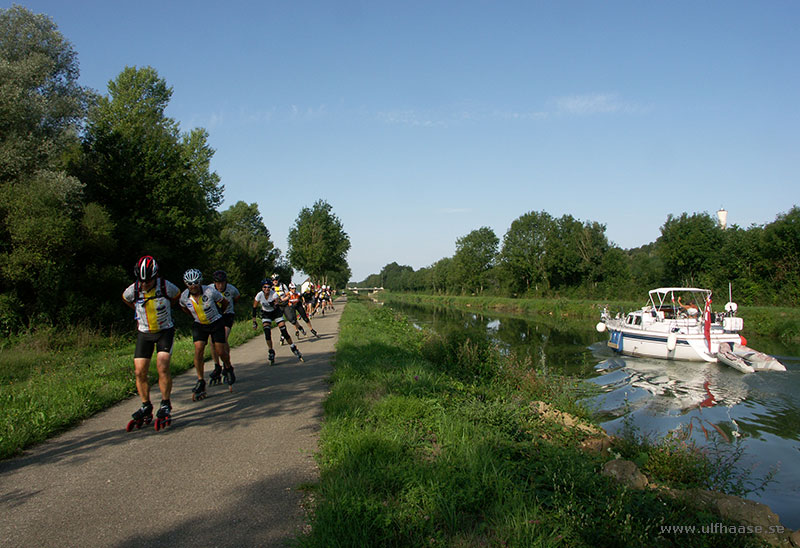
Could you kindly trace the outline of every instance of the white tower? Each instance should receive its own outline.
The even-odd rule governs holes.
[[[723,208],[721,208],[717,211],[717,215],[720,227],[724,230],[726,229],[727,223],[727,217],[728,211]]]

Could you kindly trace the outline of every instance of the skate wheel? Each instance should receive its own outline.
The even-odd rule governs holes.
[[[130,420],[126,427],[126,432],[131,432],[136,424],[136,421],[132,419],[133,420]]]

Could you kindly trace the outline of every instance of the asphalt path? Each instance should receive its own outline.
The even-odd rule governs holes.
[[[113,547],[284,546],[292,540],[303,525],[303,485],[317,481],[318,473],[314,460],[322,414],[322,402],[327,393],[342,303],[338,302],[336,311],[311,319],[320,337],[301,337],[298,346],[306,362],[300,363],[286,346],[276,345],[276,366],[267,366],[267,348],[262,334],[231,351],[237,379],[232,393],[225,384],[207,387],[208,398],[192,403],[191,390],[197,380],[193,369],[173,379],[173,425],[159,433],[151,425],[128,433],[124,429],[140,402],[137,396],[98,414],[73,429],[0,464],[0,547],[46,546]],[[154,406],[158,406],[160,395],[156,385],[150,393]],[[278,343],[279,330],[272,329],[273,342]],[[206,361],[206,378],[213,367]]]

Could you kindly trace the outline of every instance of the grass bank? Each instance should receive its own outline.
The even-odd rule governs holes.
[[[599,320],[602,309],[606,307],[613,312],[634,310],[644,305],[645,301],[604,301],[568,299],[564,298],[542,299],[436,295],[404,293],[380,292],[377,298],[387,302],[403,302],[418,304],[453,307],[465,310],[478,310],[495,311],[519,315],[544,315],[577,320],[585,320],[593,325]],[[737,314],[745,320],[745,335],[749,334],[777,338],[786,342],[800,343],[800,308],[782,307],[740,307]],[[718,302],[713,309],[721,311],[724,305]]]
[[[576,403],[585,390],[578,381],[536,369],[521,357],[501,355],[489,346],[452,334],[446,337],[417,330],[403,317],[363,300],[351,299],[342,315],[331,393],[326,402],[319,454],[320,484],[308,486],[310,527],[297,544],[312,547],[349,546],[760,546],[759,541],[750,535],[705,534],[696,536],[664,531],[663,527],[677,525],[701,527],[726,521],[656,490],[632,491],[598,473],[616,450],[639,454],[637,459],[650,463],[649,475],[668,486],[707,487],[707,461],[681,443],[626,444],[597,453],[582,451],[581,444],[599,431],[590,422],[589,412]],[[576,422],[570,428],[542,412],[542,407],[569,412]]]
[[[28,446],[41,441],[136,393],[133,365],[134,340],[130,337],[102,335],[85,327],[57,328],[45,327],[4,342],[0,353],[0,458],[8,458]],[[175,340],[171,365],[173,376],[193,366],[193,343],[190,336],[178,335]],[[230,336],[230,345],[235,346],[253,337],[255,333],[250,327],[249,320],[235,323]],[[151,383],[158,379],[154,360],[152,360],[150,374]]]

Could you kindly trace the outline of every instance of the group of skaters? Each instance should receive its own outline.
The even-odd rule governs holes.
[[[153,353],[156,350],[156,365],[162,401],[155,417],[156,431],[170,424],[172,408],[170,398],[172,387],[170,365],[175,329],[171,309],[176,304],[193,319],[192,334],[194,345],[193,361],[197,377],[192,396],[193,402],[206,396],[206,383],[204,377],[204,354],[210,336],[214,370],[209,376],[209,383],[213,385],[225,382],[231,391],[236,378],[230,357],[228,337],[235,320],[234,306],[241,298],[240,291],[228,281],[226,271],[218,270],[213,273],[213,284],[203,285],[202,273],[193,267],[185,271],[182,278],[187,288],[182,293],[177,286],[158,275],[158,264],[152,256],[142,256],[134,267],[135,282],[122,293],[124,303],[134,310],[138,327],[134,358],[136,387],[142,401],[141,407],[134,413],[127,427],[127,431],[152,423],[153,415],[148,374]],[[281,344],[287,344],[300,362],[303,357],[287,330],[286,321],[295,326],[295,338],[306,331],[298,322],[298,318],[304,321],[312,335],[319,337],[310,320],[316,312],[332,308],[330,289],[325,286],[316,287],[309,282],[303,285],[303,292],[299,293],[293,282],[287,286],[281,283],[278,274],[273,274],[271,278],[262,280],[261,289],[253,300],[253,328],[258,329],[257,318],[259,314],[268,349],[269,364],[274,366],[275,356],[271,335],[272,326],[276,324],[281,333]]]

